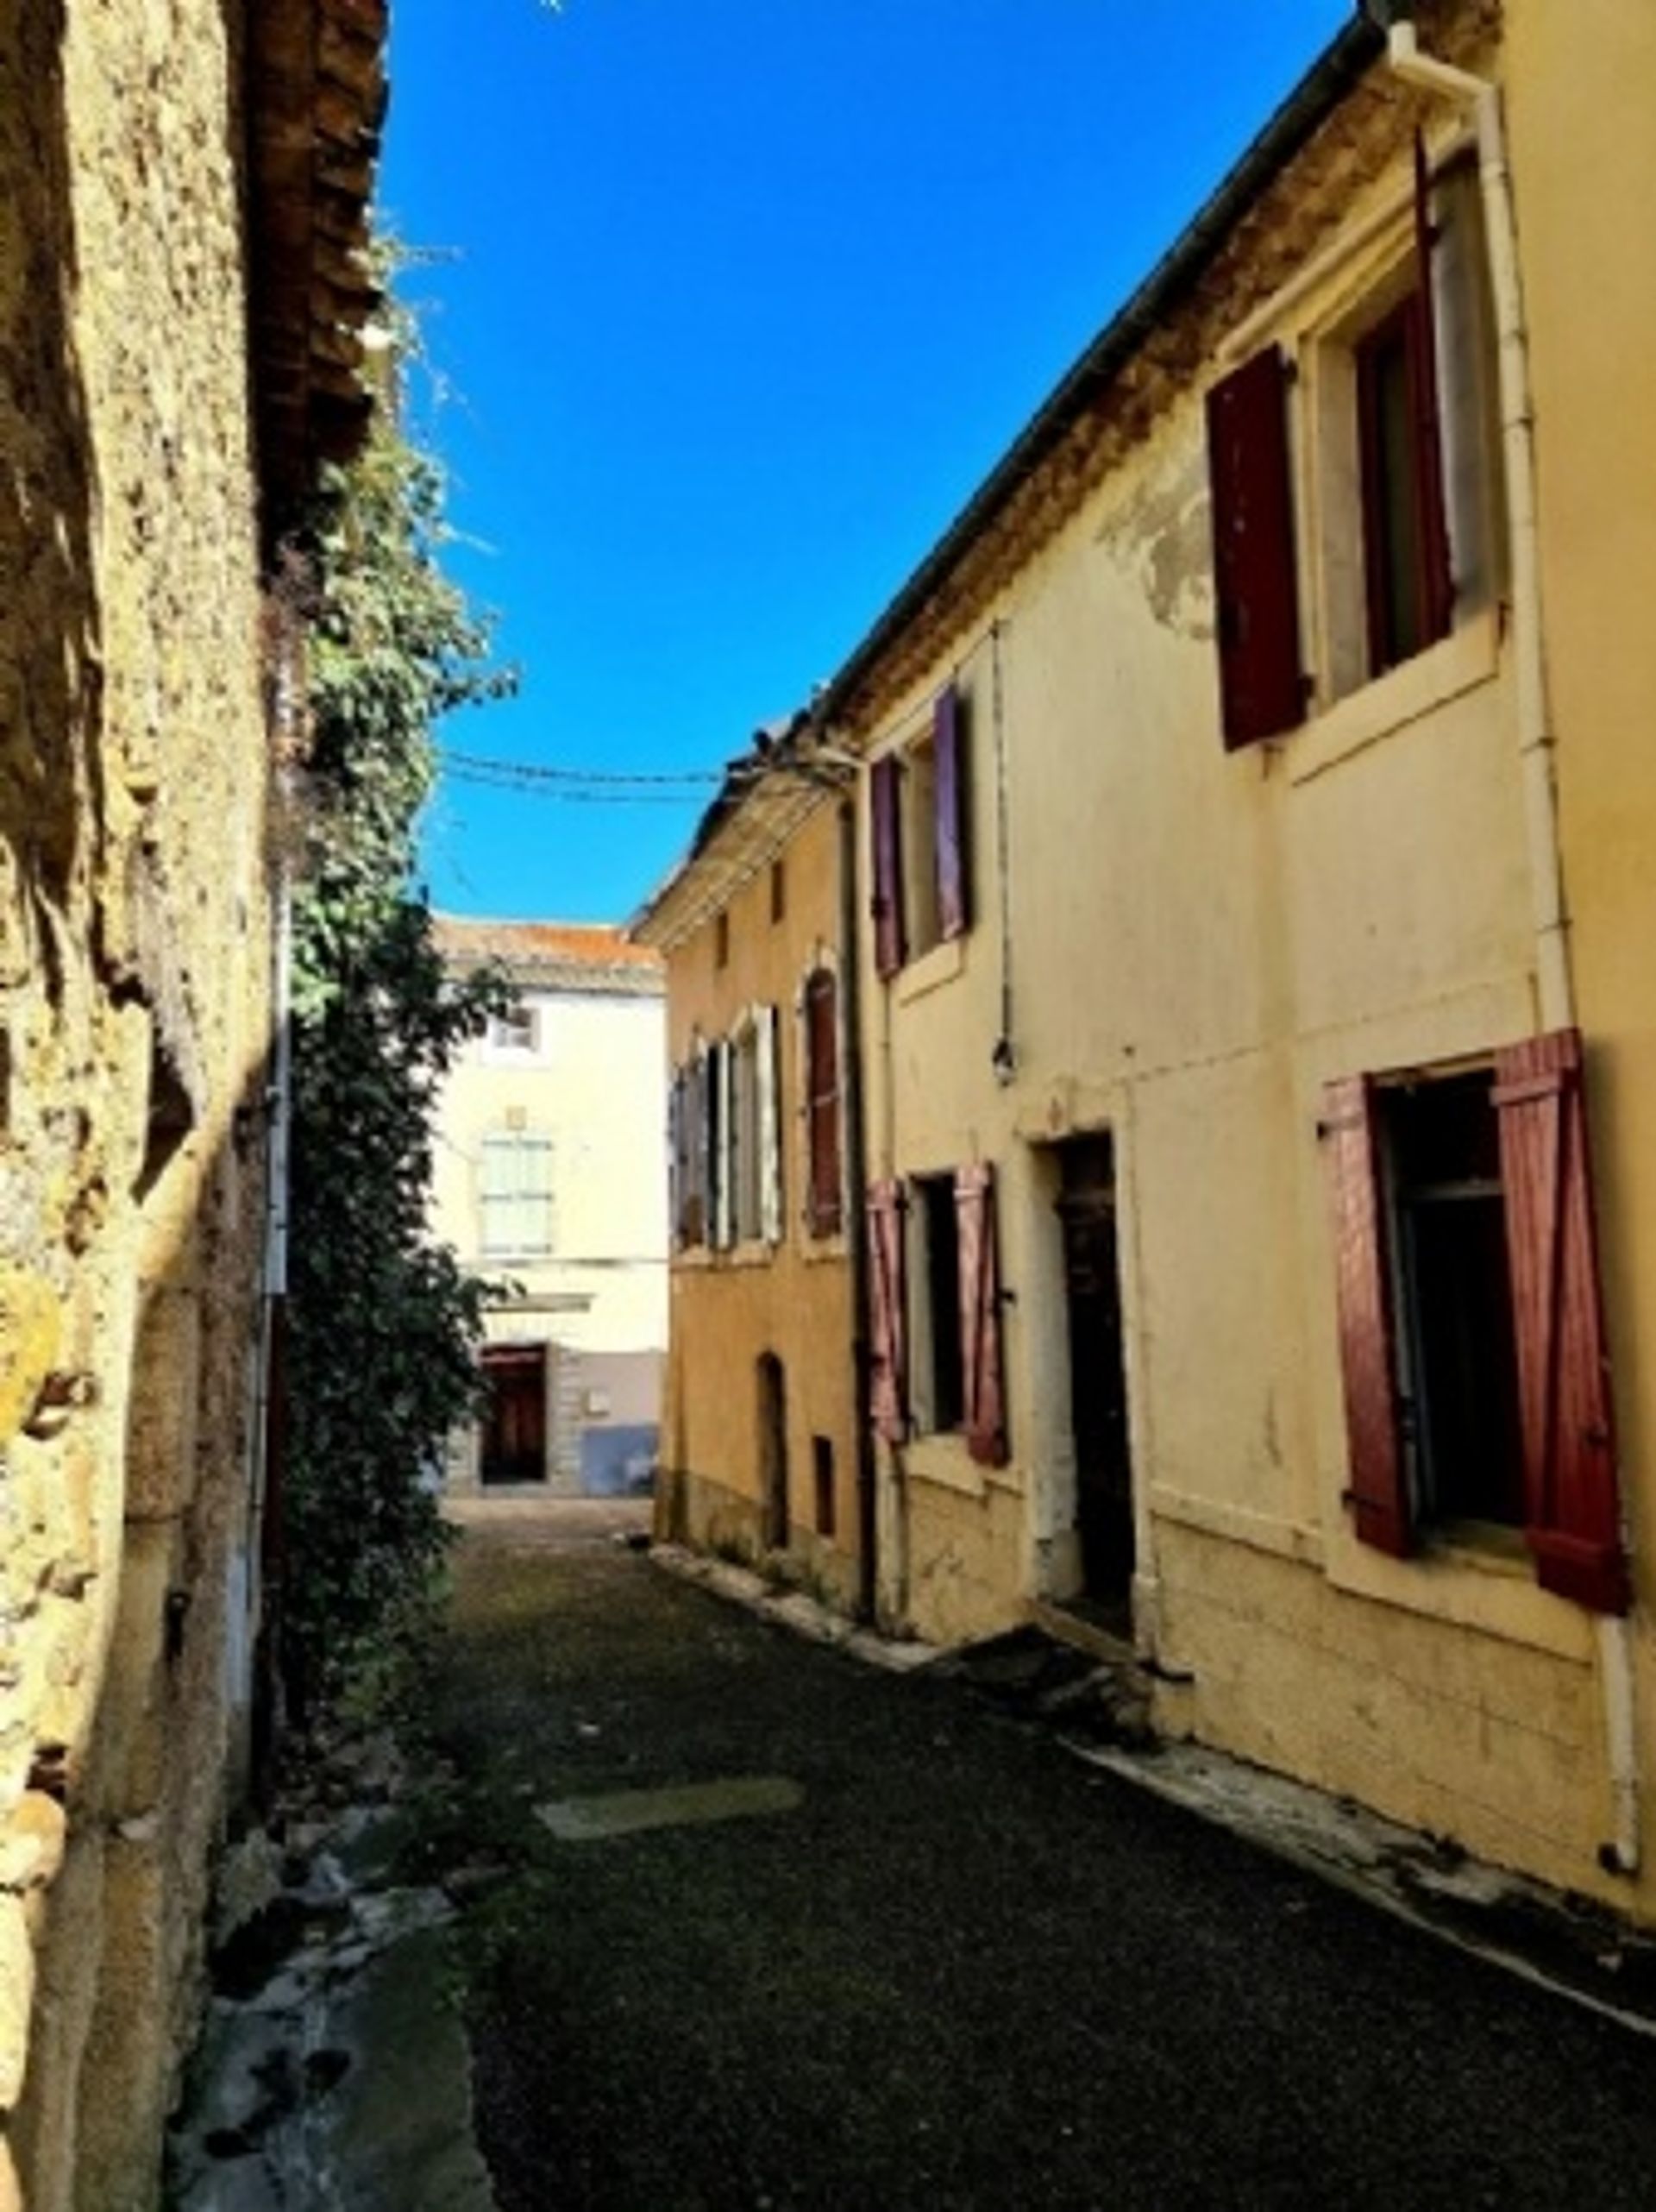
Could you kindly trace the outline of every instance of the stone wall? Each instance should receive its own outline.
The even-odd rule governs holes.
[[[226,1756],[245,1695],[252,1509],[249,1480],[267,1040],[267,755],[247,363],[239,8],[233,0],[0,0],[0,2206],[116,2212],[155,2202],[160,2127],[192,2023],[207,1850],[221,1822]]]

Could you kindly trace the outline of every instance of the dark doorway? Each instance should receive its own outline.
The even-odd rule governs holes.
[[[486,1486],[545,1481],[546,1476],[546,1348],[543,1344],[484,1345],[481,1355],[483,1373],[488,1386],[488,1399],[481,1431],[480,1479]]]
[[[768,1352],[757,1362],[759,1460],[762,1544],[768,1549],[783,1549],[788,1542],[788,1484],[785,1373],[781,1359]]]
[[[1120,1615],[1125,1629],[1135,1561],[1131,1456],[1125,1377],[1113,1141],[1107,1134],[1078,1139],[1058,1147],[1062,1188],[1057,1204],[1063,1239],[1070,1372],[1070,1401],[1076,1465],[1076,1517],[1084,1597]]]

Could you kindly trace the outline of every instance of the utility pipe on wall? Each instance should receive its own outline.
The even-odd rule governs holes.
[[[1539,1012],[1544,1030],[1575,1026],[1576,1002],[1571,964],[1541,608],[1533,405],[1513,196],[1500,89],[1494,82],[1421,53],[1413,22],[1393,22],[1388,34],[1388,64],[1399,79],[1470,111],[1475,131],[1497,346],[1497,380],[1509,525],[1509,591],[1520,763],[1527,825]],[[1610,1871],[1634,1876],[1640,1863],[1640,1784],[1632,1630],[1625,1617],[1603,1616],[1597,1621],[1607,1751],[1615,1809],[1615,1835],[1601,1848],[1601,1863]]]

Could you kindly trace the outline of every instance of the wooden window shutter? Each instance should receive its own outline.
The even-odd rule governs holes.
[[[781,1241],[783,1214],[781,1147],[781,1073],[777,1008],[773,1004],[759,1009],[757,1039],[758,1127],[760,1182],[760,1234],[766,1242],[774,1246]]]
[[[905,956],[900,812],[900,764],[894,754],[874,762],[870,773],[873,853],[871,912],[875,927],[875,968],[881,979],[889,978],[901,968]]]
[[[889,1443],[900,1444],[907,1436],[906,1291],[905,1257],[905,1197],[901,1183],[891,1178],[871,1185],[867,1194],[871,1349],[870,1407],[875,1432]]]
[[[1600,1295],[1579,1033],[1571,1028],[1522,1041],[1496,1053],[1495,1099],[1498,1115],[1516,1348],[1526,1492],[1526,1535],[1543,1587],[1600,1612],[1622,1612],[1630,1600],[1622,1545],[1608,1358]]]
[[[1434,236],[1431,217],[1429,177],[1423,138],[1418,130],[1414,138],[1414,222],[1416,273],[1409,383],[1414,425],[1413,445],[1422,567],[1420,604],[1427,642],[1446,637],[1452,624],[1454,594],[1445,495],[1432,248]]]
[[[686,1122],[685,1103],[686,1075],[683,1069],[674,1070],[669,1088],[667,1140],[668,1187],[668,1217],[672,1239],[677,1245],[684,1242],[684,1221],[687,1196],[684,1142]]]
[[[955,1182],[961,1310],[964,1424],[970,1456],[980,1463],[1000,1467],[1008,1458],[1005,1415],[1000,1288],[992,1168],[986,1163],[960,1168]]]
[[[734,1239],[734,1181],[737,1151],[735,1128],[734,1053],[729,1040],[718,1040],[710,1047],[709,1072],[712,1099],[712,1141],[710,1147],[710,1243],[720,1249],[730,1247]]]
[[[807,1128],[809,1161],[808,1219],[812,1234],[820,1236],[837,1233],[842,1226],[837,980],[831,970],[818,968],[807,980],[805,1001]]]
[[[1345,1396],[1350,1461],[1349,1493],[1358,1539],[1397,1557],[1411,1549],[1412,1532],[1403,1467],[1395,1375],[1392,1324],[1381,1186],[1377,1096],[1372,1078],[1361,1075],[1333,1081],[1325,1087],[1323,1132],[1327,1151],[1333,1211],[1339,1348]]]
[[[937,697],[933,714],[935,835],[939,935],[944,940],[963,935],[969,923],[967,861],[963,709],[958,689],[952,682]]]
[[[1287,401],[1289,367],[1274,345],[1258,354],[1210,389],[1206,402],[1223,737],[1228,750],[1263,739],[1299,725],[1304,713]]]

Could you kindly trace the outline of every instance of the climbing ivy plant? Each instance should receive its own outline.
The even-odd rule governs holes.
[[[458,1050],[510,996],[499,977],[446,975],[434,943],[430,905],[413,883],[417,816],[436,779],[435,726],[453,709],[502,694],[511,679],[492,664],[488,631],[441,566],[445,537],[440,470],[406,438],[392,393],[383,399],[364,454],[329,479],[298,551],[307,602],[310,744],[304,770],[304,848],[292,905],[292,1122],[280,1626],[284,1675],[296,1715],[306,1719],[415,1633],[426,1618],[444,1540],[436,1491],[445,1433],[474,1408],[482,1287],[428,1231],[432,1104]]]

